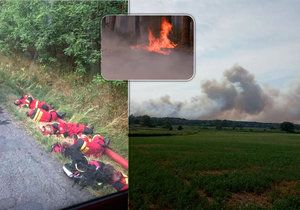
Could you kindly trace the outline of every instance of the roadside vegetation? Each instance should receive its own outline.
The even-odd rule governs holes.
[[[54,106],[56,110],[67,113],[65,120],[95,126],[94,132],[102,134],[110,139],[110,147],[124,157],[128,158],[127,82],[119,81],[105,81],[100,74],[100,65],[101,53],[100,38],[101,18],[107,14],[118,14],[127,12],[127,1],[41,1],[37,0],[29,1],[13,1],[0,1],[0,18],[0,103],[13,114],[16,120],[26,128],[30,134],[34,136],[39,144],[48,151],[52,144],[59,140],[54,137],[44,137],[37,129],[37,125],[25,116],[27,110],[18,108],[12,103],[23,94],[31,94],[36,98]],[[109,188],[98,191],[92,191],[97,195],[103,195],[114,191]],[[124,170],[103,155],[102,161],[112,163],[117,170]],[[66,160],[60,155],[55,155],[63,164]]]

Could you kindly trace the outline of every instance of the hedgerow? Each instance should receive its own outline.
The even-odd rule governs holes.
[[[43,63],[49,63],[66,62],[71,65],[74,71],[83,74],[95,73],[92,69],[100,69],[101,30],[101,20],[104,15],[111,14],[123,14],[127,12],[127,1],[52,1],[32,0],[28,1],[12,0],[4,0],[0,2],[0,52],[8,54],[20,52]]]

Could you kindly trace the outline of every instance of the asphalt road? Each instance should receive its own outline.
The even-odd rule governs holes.
[[[62,171],[62,165],[50,154],[42,149],[32,137],[26,134],[23,128],[12,121],[9,115],[0,106],[0,210],[5,209],[10,209],[14,210],[25,209],[35,210],[44,209],[59,209],[85,201],[94,198],[88,192],[76,185],[72,187],[73,183]]]

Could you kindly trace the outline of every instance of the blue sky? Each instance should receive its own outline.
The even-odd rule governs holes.
[[[213,79],[220,80],[222,79],[224,71],[237,64],[246,69],[255,76],[256,82],[263,87],[274,88],[284,92],[296,83],[300,81],[300,61],[299,57],[300,53],[300,1],[294,0],[271,0],[259,1],[233,0],[219,1],[209,0],[205,1],[201,0],[130,0],[130,13],[187,13],[192,15],[196,22],[196,72],[195,76],[191,81],[185,82],[130,82],[130,101],[138,103],[152,99],[158,98],[165,95],[169,95],[171,100],[180,101],[184,101],[202,94],[201,85],[204,81]]]

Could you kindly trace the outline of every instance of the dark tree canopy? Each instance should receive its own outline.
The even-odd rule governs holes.
[[[289,133],[294,133],[295,131],[295,125],[293,123],[289,122],[284,122],[280,124],[280,126],[281,130]]]
[[[145,115],[143,115],[140,122],[141,126],[148,127],[154,127],[154,126],[150,117],[151,116]]]
[[[163,125],[162,127],[166,129],[172,130],[173,129],[172,125],[170,121],[166,120]]]
[[[180,124],[177,128],[177,130],[183,130],[183,128]]]

